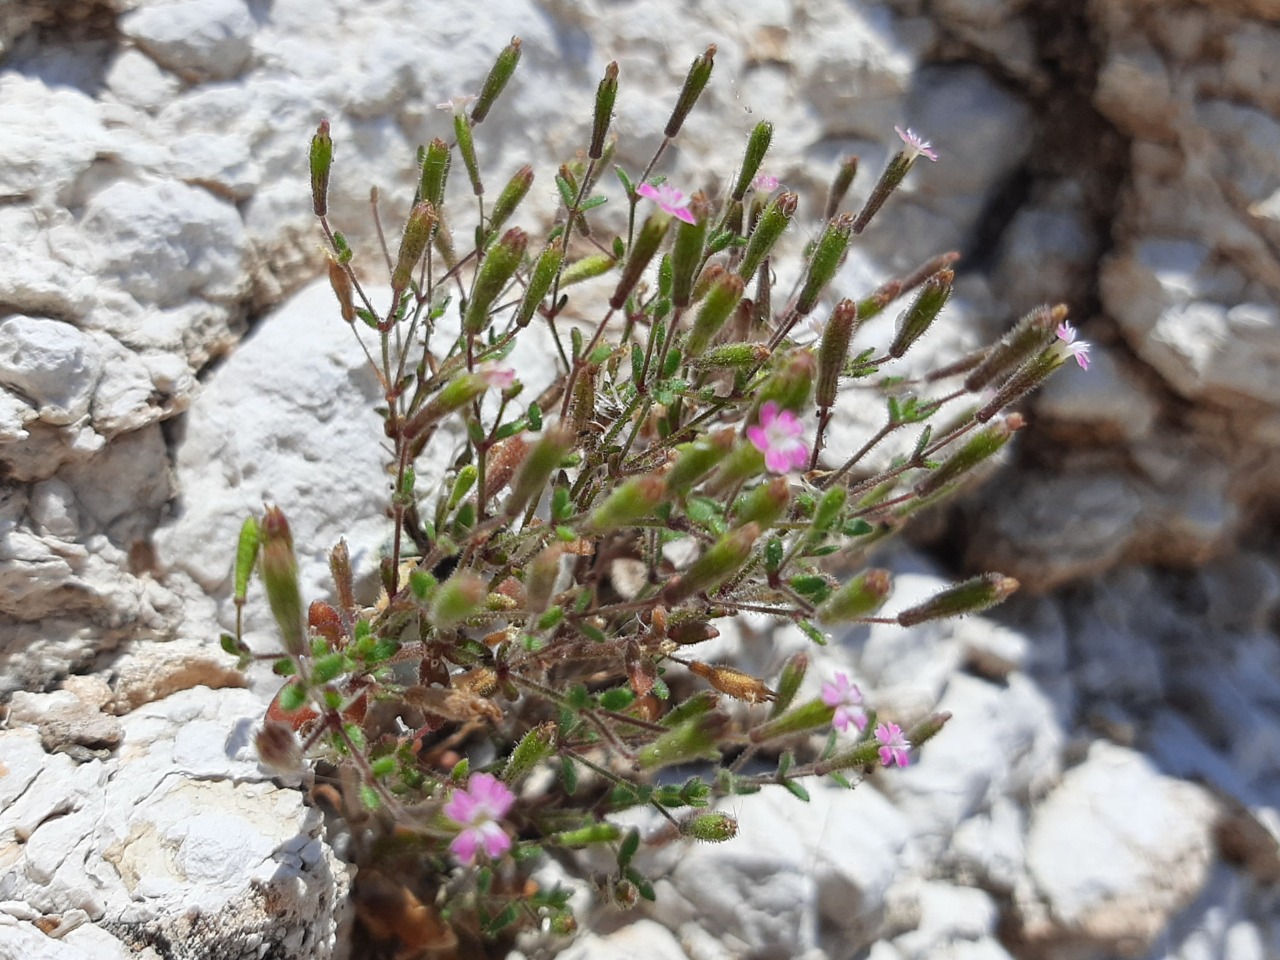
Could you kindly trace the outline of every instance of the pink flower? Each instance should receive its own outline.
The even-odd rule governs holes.
[[[765,193],[769,193],[778,188],[780,182],[777,177],[769,174],[760,173],[754,178],[751,185],[754,190]]]
[[[922,155],[935,162],[939,159],[936,151],[932,149],[930,143],[926,141],[909,129],[905,129],[895,126],[895,130],[903,141],[907,148],[907,160],[912,160]]]
[[[492,361],[486,361],[477,367],[477,372],[488,386],[506,390],[513,386],[515,379],[515,371],[511,368]]]
[[[895,763],[900,767],[906,767],[909,762],[908,751],[911,745],[898,725],[893,723],[886,724],[882,723],[875,728],[875,738],[880,742],[879,755],[881,763],[887,767]]]
[[[478,99],[477,95],[470,94],[456,96],[437,104],[437,108],[451,112],[456,116],[463,115],[471,104]]]
[[[821,698],[824,704],[835,709],[832,724],[841,732],[847,731],[851,723],[861,732],[869,720],[863,707],[863,697],[857,685],[850,682],[846,674],[838,671],[834,676],[834,680],[822,684]]]
[[[514,796],[507,786],[490,774],[478,773],[470,776],[467,789],[455,790],[443,809],[444,816],[462,825],[463,829],[450,844],[450,850],[459,861],[465,864],[473,863],[481,846],[490,859],[496,859],[510,849],[511,841],[497,821],[504,817],[514,802]]]
[[[748,428],[746,434],[751,443],[765,455],[765,463],[768,470],[776,474],[784,474],[793,469],[798,469],[806,464],[809,454],[808,446],[799,438],[804,429],[798,417],[790,411],[780,411],[775,401],[767,401],[760,410],[759,424]]]
[[[692,225],[696,220],[689,208],[689,199],[680,191],[666,184],[655,186],[646,182],[639,185],[636,192],[641,196],[654,201],[664,212]]]
[[[1056,333],[1062,349],[1075,358],[1081,369],[1088,370],[1090,363],[1089,353],[1091,346],[1089,342],[1076,340],[1077,332],[1069,322],[1064,322],[1058,326]]]

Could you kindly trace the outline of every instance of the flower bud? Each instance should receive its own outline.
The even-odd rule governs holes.
[[[700,191],[691,198],[689,208],[695,223],[689,224],[682,220],[677,225],[671,255],[672,277],[672,304],[678,308],[683,308],[690,304],[696,275],[702,264],[703,253],[710,220],[710,204],[705,194]]]
[[[490,213],[490,229],[496,231],[501,227],[527,195],[534,181],[534,174],[531,166],[527,164],[518,169],[500,193]]]
[[[248,584],[253,567],[257,560],[261,541],[261,533],[259,525],[255,518],[247,517],[242,525],[238,539],[234,577],[234,596],[237,601],[243,601],[247,593]]]
[[[467,116],[461,111],[455,111],[453,119],[455,141],[459,152],[463,160],[475,197],[483,196],[484,189],[477,161],[471,125]]]
[[[840,215],[830,222],[819,239],[810,259],[804,282],[795,304],[795,313],[806,317],[816,304],[819,297],[843,262],[850,240],[853,219],[847,215]]]
[[[1020,428],[1023,422],[1021,417],[1015,414],[1010,417],[996,420],[967,440],[955,453],[916,484],[913,489],[918,496],[926,497],[959,479],[966,473],[1001,450],[1012,436],[1016,428]]]
[[[485,580],[472,571],[457,571],[453,576],[438,587],[432,601],[429,614],[429,622],[438,630],[448,630],[477,612],[487,597],[487,586]]]
[[[556,726],[554,722],[548,721],[533,728],[527,732],[513,750],[502,773],[502,780],[509,784],[517,783],[536,767],[540,762],[554,754],[556,746]]]
[[[821,409],[828,409],[834,405],[840,375],[847,357],[852,337],[859,320],[857,304],[848,298],[838,303],[823,331],[818,358],[817,403]]]
[[[749,279],[754,275],[759,266],[772,250],[793,217],[798,205],[798,195],[792,192],[783,192],[773,199],[760,216],[748,240],[747,246],[737,268],[738,275]]]
[[[599,371],[599,365],[589,363],[581,368],[579,375],[574,382],[569,410],[569,426],[575,437],[582,435],[588,428],[595,415],[596,394],[595,390],[596,378]]]
[[[560,572],[561,559],[564,554],[563,546],[559,543],[551,543],[530,560],[526,567],[524,584],[526,592],[526,604],[530,613],[539,614],[546,610]]]
[[[676,496],[684,496],[693,486],[716,466],[733,447],[735,434],[732,429],[726,428],[714,432],[696,441],[678,445],[676,449],[677,459],[666,475],[667,489]]]
[[[623,305],[656,252],[670,225],[672,217],[663,211],[649,216],[638,233],[633,243],[614,292],[609,301],[610,307],[615,310],[620,309]]]
[[[426,147],[421,168],[419,188],[420,199],[431,203],[434,207],[439,208],[443,200],[445,186],[451,161],[451,156],[448,146],[443,140],[435,138]]]
[[[666,490],[665,480],[656,475],[645,475],[627,480],[615,489],[591,515],[587,526],[594,532],[601,532],[631,525],[644,518],[652,516],[654,510],[663,501]]]
[[[349,324],[355,323],[356,315],[353,296],[353,284],[347,270],[332,257],[327,257],[327,273],[332,288],[339,303],[341,318]]]
[[[895,153],[889,161],[854,223],[853,230],[856,235],[863,231],[891,194],[900,184],[913,165],[916,159],[923,151],[916,149],[908,140],[908,148]],[[931,159],[936,159],[930,150]],[[900,133],[904,140],[908,138]]]
[[[1003,601],[1019,587],[1017,579],[993,573],[987,573],[967,580],[943,591],[921,604],[900,612],[896,619],[900,626],[908,627],[929,621],[983,611]]]
[[[937,273],[926,282],[900,320],[898,331],[888,351],[891,357],[900,358],[928,330],[951,295],[955,273],[948,268]]]
[[[991,399],[974,414],[975,419],[982,424],[988,422],[1006,407],[1032,392],[1044,383],[1065,361],[1065,357],[1051,346],[1029,360],[1001,385]]]
[[[483,85],[471,111],[471,121],[477,124],[483,121],[494,103],[515,71],[521,56],[521,38],[513,37],[509,44],[500,52]]]
[[[924,743],[938,734],[952,717],[951,712],[944,712],[933,714],[918,723],[907,732],[906,737],[914,749],[918,749]]]
[[[309,155],[310,176],[314,214],[318,217],[327,216],[327,195],[333,155],[333,144],[330,134],[330,122],[324,118],[319,124],[316,132],[311,141]]]
[[[780,674],[769,719],[777,718],[789,708],[800,688],[809,664],[809,659],[806,653],[795,653],[786,661]]]
[[[526,251],[528,242],[527,233],[518,227],[507,231],[487,253],[477,272],[471,298],[467,303],[464,321],[464,330],[471,335],[478,335],[487,327],[489,311],[495,301],[510,281],[519,267]]]
[[[436,222],[436,216],[432,203],[421,201],[412,208],[405,226],[395,266],[392,275],[392,286],[397,295],[409,285],[413,270],[425,252]]]
[[[816,538],[828,532],[838,520],[847,500],[847,490],[841,486],[836,486],[826,491],[816,507],[810,527],[810,536]]]
[[[529,445],[522,436],[516,435],[499,442],[487,454],[484,498],[488,500],[509,483],[529,449]]]
[[[618,63],[612,60],[606,67],[605,74],[597,89],[593,118],[592,135],[588,152],[588,157],[593,160],[600,160],[603,154],[606,136],[612,120],[618,87]]]
[[[355,607],[354,588],[354,581],[349,552],[345,539],[341,539],[331,550],[329,560],[330,569],[341,610],[349,612],[354,611]]]
[[[636,755],[636,766],[642,770],[652,770],[668,766],[700,760],[714,760],[720,757],[716,745],[728,724],[728,718],[718,713],[705,713],[689,719],[641,749]]]
[[[730,369],[746,369],[762,364],[773,354],[765,343],[744,343],[738,342],[723,344],[708,351],[701,356],[690,360],[690,364],[693,368],[701,370]]]
[[[691,646],[719,637],[719,631],[704,620],[698,619],[682,619],[668,626],[667,639],[678,646]]]
[[[756,523],[748,523],[725,534],[714,544],[679,577],[668,584],[662,593],[663,602],[669,607],[676,605],[696,593],[710,591],[735,574],[746,562],[762,530]]]
[[[290,528],[286,518],[277,507],[267,507],[261,527],[260,573],[273,615],[281,632],[285,649],[293,658],[304,655],[306,648],[303,612],[297,565]]]
[[[682,821],[679,828],[682,836],[706,842],[723,842],[734,838],[738,831],[738,823],[732,816],[719,812],[709,812],[695,815]]]
[[[762,385],[757,394],[758,407],[771,400],[782,410],[788,410],[797,414],[802,413],[808,404],[817,367],[817,360],[812,350],[804,348],[793,350],[781,366]]]
[[[450,380],[438,394],[406,421],[403,431],[405,437],[411,439],[421,436],[426,429],[447,415],[465,406],[482,395],[489,388],[489,378],[483,373],[462,373]]]
[[[739,175],[731,194],[731,200],[741,202],[756,175],[771,144],[773,127],[771,123],[762,121],[754,127],[749,137]]]
[[[695,358],[701,355],[724,324],[742,298],[744,287],[743,278],[736,274],[725,273],[713,284],[696,314],[692,328],[685,342],[684,350],[686,357]]]
[[[1055,306],[1041,305],[1031,310],[991,348],[985,359],[965,378],[964,387],[971,392],[979,392],[998,379],[1025,362],[1030,357],[1042,350],[1052,341],[1055,329],[1067,316],[1067,306],[1060,304]]]
[[[267,720],[253,738],[260,763],[282,774],[295,773],[301,769],[303,760],[302,747],[289,723]]]
[[[563,253],[558,244],[547,244],[538,256],[529,275],[525,293],[516,313],[516,325],[522,328],[528,325],[535,312],[551,288],[563,262]]]
[[[510,518],[516,517],[539,498],[551,475],[560,465],[564,457],[572,447],[574,435],[562,426],[547,429],[525,457],[512,484],[512,493],[504,508],[505,515]]]
[[[834,178],[828,193],[824,209],[823,219],[828,221],[835,217],[848,192],[856,175],[860,159],[854,154],[841,158]]]
[[[739,443],[722,460],[719,467],[706,484],[706,493],[711,496],[718,496],[731,490],[739,484],[758,476],[765,468],[765,454],[750,443]]]
[[[777,476],[757,487],[739,500],[735,508],[734,519],[736,523],[755,522],[763,529],[769,529],[786,511],[790,501],[790,487],[785,477]]]
[[[705,52],[693,61],[672,113],[664,130],[664,136],[668,139],[674,138],[678,133],[689,113],[705,88],[713,69],[715,56],[717,49],[714,44],[708,46]]]
[[[887,570],[872,568],[855,577],[832,594],[816,611],[817,620],[830,624],[854,622],[873,615],[883,604],[891,593],[892,583],[891,575]]]
[[[613,256],[606,254],[592,254],[583,257],[566,266],[561,277],[560,287],[563,289],[578,283],[603,275],[613,268],[617,261]]]
[[[706,680],[715,689],[735,699],[754,704],[773,700],[774,694],[762,681],[751,675],[725,666],[713,666],[695,661],[686,664],[690,672]]]
[[[819,699],[815,699],[804,703],[750,730],[748,736],[752,743],[758,744],[808,731],[825,727],[831,724],[836,709]]]

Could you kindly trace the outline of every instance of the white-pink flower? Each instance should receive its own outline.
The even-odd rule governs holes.
[[[936,151],[932,149],[930,142],[923,139],[908,128],[904,129],[895,125],[895,130],[906,146],[908,162],[918,156],[924,156],[935,162],[939,159]]]
[[[514,795],[506,785],[490,774],[478,773],[470,775],[467,788],[455,790],[443,809],[444,815],[464,827],[450,844],[450,851],[463,864],[473,864],[481,847],[491,860],[502,856],[511,846],[511,840],[498,822],[506,815],[514,802]]]
[[[681,191],[664,183],[656,186],[646,182],[640,184],[636,192],[641,196],[654,201],[664,212],[692,225],[696,222],[694,217],[689,208],[690,198],[686,197]]]
[[[487,361],[478,365],[477,372],[488,386],[504,390],[508,389],[513,386],[516,376],[513,368],[491,361]]]
[[[844,732],[852,725],[862,732],[868,721],[861,692],[857,685],[852,683],[844,672],[836,672],[833,681],[824,682],[820,696],[825,705],[836,708],[831,722],[837,730]]]
[[[1067,354],[1075,358],[1081,369],[1088,370],[1090,363],[1089,351],[1092,345],[1087,341],[1077,341],[1077,332],[1068,322],[1064,322],[1056,329],[1056,335],[1060,343],[1060,348],[1065,350]]]
[[[781,474],[804,467],[809,455],[809,448],[800,437],[803,427],[798,417],[792,411],[780,410],[775,401],[768,401],[761,407],[758,425],[747,428],[746,434],[750,442],[765,455],[766,468],[772,473]]]
[[[756,191],[764,193],[769,193],[778,188],[780,184],[779,180],[776,176],[764,173],[760,173],[753,178],[751,186]]]
[[[875,730],[875,738],[881,745],[879,749],[879,755],[882,765],[887,766],[895,764],[900,767],[906,767],[909,762],[909,751],[911,745],[898,725],[893,723],[880,723]]]
[[[437,108],[451,112],[456,116],[463,115],[471,104],[478,99],[477,95],[471,94],[465,94],[456,96],[437,104]]]

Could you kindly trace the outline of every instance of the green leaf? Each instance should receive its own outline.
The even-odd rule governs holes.
[[[622,711],[635,700],[635,694],[631,689],[624,687],[618,687],[602,692],[599,696],[599,703],[602,708],[614,711]]]
[[[793,780],[783,780],[782,786],[803,802],[810,802],[810,796],[805,787],[797,781]]]
[[[530,429],[536,432],[542,430],[543,426],[543,417],[541,407],[535,402],[531,402],[528,408],[527,415],[528,424]]]
[[[627,834],[620,846],[617,859],[619,870],[625,870],[631,862],[639,848],[640,842],[640,835],[638,829],[633,828]]]
[[[615,174],[622,185],[625,192],[629,197],[635,193],[635,189],[632,181],[627,173],[620,166],[615,166],[614,169]]]
[[[607,203],[607,197],[599,195],[587,199],[583,201],[579,208],[581,212],[585,212]]]
[[[566,757],[561,759],[560,774],[560,779],[566,794],[571,796],[576,792],[578,781],[578,774],[575,764],[568,758]]]
[[[374,788],[366,784],[362,784],[359,789],[359,794],[362,805],[367,809],[371,811],[375,811],[381,808],[381,800],[378,794]]]

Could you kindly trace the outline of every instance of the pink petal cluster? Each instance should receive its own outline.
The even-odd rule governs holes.
[[[1064,322],[1056,329],[1056,335],[1063,349],[1070,355],[1075,358],[1081,369],[1088,370],[1090,363],[1089,353],[1091,346],[1088,341],[1077,341],[1077,332],[1068,322]]]
[[[664,212],[692,225],[696,220],[689,208],[690,199],[677,189],[666,184],[655,186],[646,182],[639,185],[636,191],[639,195],[655,202]]]
[[[516,375],[513,368],[490,361],[486,361],[477,367],[477,372],[488,386],[504,390],[508,389],[514,385]]]
[[[769,193],[778,188],[780,184],[779,179],[775,176],[770,174],[760,173],[755,176],[751,185],[754,190],[765,193]]]
[[[450,850],[460,862],[471,865],[475,860],[481,847],[491,860],[503,855],[511,846],[511,840],[497,821],[505,816],[514,802],[514,795],[506,785],[490,774],[476,772],[469,779],[467,788],[455,790],[443,809],[444,815],[464,827],[450,845]]]
[[[868,719],[863,703],[863,697],[858,686],[850,681],[844,672],[836,672],[833,680],[823,683],[820,697],[825,705],[836,708],[831,724],[838,730],[845,733],[852,724],[861,732],[866,726]]]
[[[922,155],[935,162],[939,159],[936,151],[931,148],[931,144],[909,129],[905,129],[895,126],[895,130],[907,148],[908,160],[912,160],[916,157]]]
[[[792,411],[780,410],[774,401],[768,401],[761,407],[758,425],[747,428],[746,434],[750,442],[765,455],[765,463],[768,470],[776,474],[783,474],[804,466],[809,456],[809,448],[800,437],[804,429],[798,417]]]
[[[875,728],[875,738],[881,745],[879,749],[879,757],[882,764],[888,766],[895,764],[900,767],[906,767],[909,762],[909,751],[911,744],[906,738],[902,730],[897,724],[891,723],[886,724],[882,723]]]

